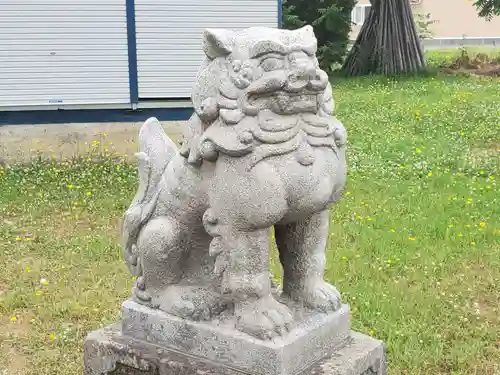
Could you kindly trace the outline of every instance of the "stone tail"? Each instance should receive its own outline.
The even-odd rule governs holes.
[[[169,163],[178,151],[177,147],[174,143],[165,133],[161,125],[156,118],[150,118],[145,122],[140,131],[139,138],[139,146],[140,152],[136,154],[138,159],[139,187],[131,205],[124,215],[121,228],[123,248],[125,260],[132,274],[139,278],[142,274],[142,269],[137,241],[141,228],[148,222],[155,212],[158,198],[164,185],[164,181],[163,176]]]

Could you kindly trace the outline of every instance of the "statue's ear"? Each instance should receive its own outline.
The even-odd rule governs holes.
[[[295,32],[303,38],[306,39],[311,38],[315,38],[315,36],[313,28],[311,25],[307,25],[295,30]]]
[[[233,31],[222,29],[205,29],[204,34],[203,49],[208,58],[213,59],[220,57],[229,55],[232,51],[232,47],[234,35]]]
[[[312,56],[317,52],[317,39],[314,33],[313,27],[309,25],[305,26],[295,30],[296,35],[298,39],[302,45],[302,49],[308,54]]]

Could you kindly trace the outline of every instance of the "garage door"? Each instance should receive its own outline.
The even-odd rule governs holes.
[[[9,109],[13,107],[47,105],[52,106],[126,103],[130,102],[128,68],[126,11],[125,0],[0,0],[0,109]]]
[[[136,0],[135,4],[136,12],[136,22],[139,99],[189,98],[198,67],[203,58],[202,43],[203,29],[208,28],[218,28],[239,29],[252,26],[263,26],[276,27],[278,22],[278,4],[276,0],[144,0]]]

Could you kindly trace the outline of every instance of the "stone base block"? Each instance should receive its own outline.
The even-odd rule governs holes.
[[[259,373],[252,371],[244,371],[233,367],[228,364],[224,365],[182,353],[127,336],[122,335],[120,323],[90,333],[87,338],[85,344],[84,363],[86,375],[254,375]],[[361,334],[352,331],[349,336],[344,342],[342,347],[332,350],[328,355],[314,363],[310,366],[295,373],[283,372],[279,375],[386,375],[386,366],[385,351],[383,343]]]
[[[346,304],[338,311],[330,313],[295,311],[296,324],[285,336],[267,340],[261,340],[239,331],[235,327],[236,321],[231,313],[226,319],[222,318],[207,322],[198,322],[185,320],[158,310],[152,309],[128,300],[123,305],[122,316],[122,333],[127,336],[166,348],[224,365],[250,373],[264,375],[278,375],[295,374],[343,345],[350,334],[350,321],[349,308]]]

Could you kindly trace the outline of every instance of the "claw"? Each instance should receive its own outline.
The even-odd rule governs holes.
[[[294,300],[301,302],[306,306],[312,309],[327,313],[327,312],[339,310],[342,304],[340,294],[335,287],[323,281],[322,281],[306,287],[290,296]]]
[[[284,336],[291,328],[293,321],[293,316],[288,307],[278,302],[271,296],[265,296],[255,301],[236,307],[237,321],[237,328],[241,331],[263,340],[269,340],[277,336]]]

